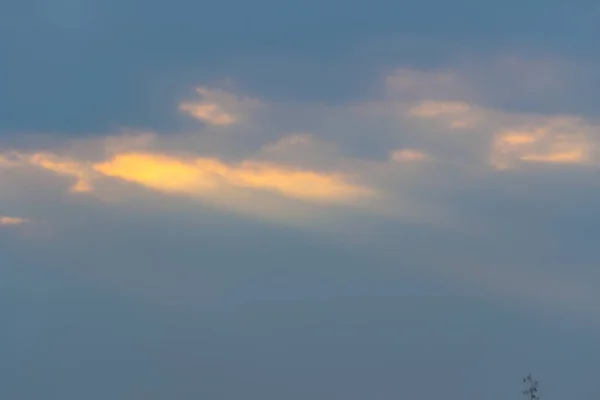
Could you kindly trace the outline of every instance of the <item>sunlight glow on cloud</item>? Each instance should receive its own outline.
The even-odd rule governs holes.
[[[416,162],[425,160],[430,157],[423,152],[418,150],[412,149],[401,149],[392,151],[390,155],[390,159],[396,162]]]
[[[196,118],[205,122],[215,125],[230,125],[236,123],[237,121],[235,117],[223,111],[217,104],[207,103],[182,103],[180,106],[180,110],[187,113]]]
[[[584,163],[585,159],[585,148],[577,148],[564,151],[551,152],[544,154],[527,154],[522,157],[522,160],[527,161],[539,162],[554,163],[573,163],[575,164]]]
[[[536,179],[536,173],[551,174],[570,165],[600,168],[597,149],[600,142],[600,126],[593,120],[566,114],[536,114],[494,107],[472,95],[474,89],[462,73],[402,69],[384,79],[387,86],[377,95],[349,104],[282,103],[266,104],[260,100],[219,89],[197,88],[200,99],[180,102],[179,110],[199,120],[197,129],[186,132],[139,132],[119,129],[117,133],[87,138],[68,138],[55,145],[46,143],[38,149],[0,149],[0,172],[12,199],[6,200],[17,215],[28,215],[29,209],[18,209],[20,196],[31,198],[31,189],[41,187],[44,194],[55,196],[54,186],[66,184],[59,177],[67,177],[70,194],[88,194],[84,196],[50,197],[39,202],[45,206],[53,202],[101,202],[108,207],[119,207],[129,201],[131,206],[143,202],[157,208],[157,212],[175,205],[185,213],[224,212],[242,217],[336,234],[340,238],[360,242],[362,236],[382,241],[381,220],[463,231],[476,230],[460,202],[465,187],[485,197],[489,188],[478,184],[492,182],[509,168],[514,178]],[[24,224],[26,219],[7,216],[0,219],[0,225],[13,226]],[[529,90],[542,90],[551,78],[545,78]],[[372,222],[373,235],[364,232]]]
[[[446,123],[450,129],[462,129],[474,126],[482,117],[468,103],[456,101],[452,102],[448,101],[444,102],[440,101],[424,101],[408,109],[408,114],[414,117],[424,119],[440,120]]]
[[[69,190],[74,193],[84,193],[92,191],[92,187],[87,176],[86,171],[80,164],[72,160],[64,158],[60,158],[52,154],[46,153],[37,153],[30,156],[27,160],[30,164],[56,173],[62,175],[71,176],[77,179],[76,183]]]
[[[461,102],[447,102],[428,101],[420,103],[418,106],[412,107],[409,111],[409,113],[414,116],[426,118],[431,118],[449,115],[464,114],[472,110],[469,104]]]
[[[595,150],[600,139],[600,128],[587,120],[570,116],[545,116],[491,108],[466,99],[471,88],[465,86],[463,78],[451,72],[421,71],[403,69],[386,78],[386,91],[361,103],[336,107],[321,105],[296,105],[265,104],[260,100],[219,89],[198,88],[199,102],[181,102],[180,109],[211,125],[225,126],[247,121],[260,107],[265,115],[242,127],[248,132],[241,147],[227,135],[212,135],[211,126],[203,126],[195,133],[123,132],[99,138],[79,139],[57,151],[0,152],[0,166],[4,169],[32,167],[74,179],[69,189],[73,193],[87,193],[99,200],[108,194],[115,197],[131,183],[156,192],[187,197],[230,210],[267,214],[255,206],[267,198],[278,203],[279,210],[285,210],[284,201],[293,207],[301,203],[319,207],[351,205],[362,211],[401,210],[402,219],[428,196],[420,188],[446,184],[450,171],[455,179],[468,173],[491,174],[504,169],[521,169],[533,164],[598,164]],[[284,125],[295,127],[295,119],[318,121],[313,130],[297,131]],[[427,165],[427,168],[398,168],[399,165]],[[345,135],[352,139],[354,148],[345,145]],[[361,146],[376,149],[377,155],[364,151]],[[443,135],[458,130],[469,135]],[[433,215],[441,215],[444,211],[428,210]],[[285,114],[285,122],[277,119]]]
[[[286,197],[319,202],[345,202],[371,193],[367,189],[347,183],[341,176],[320,173],[259,162],[246,161],[236,165],[227,164],[217,159],[199,158],[185,160],[163,155],[152,154],[129,153],[117,155],[111,160],[96,164],[92,167],[97,171],[107,176],[118,178],[164,192],[198,195],[213,193],[224,185],[230,185],[242,188],[264,190],[278,193]]]
[[[68,156],[45,152],[31,154],[14,152],[4,158],[18,161],[2,167],[20,171],[16,176],[30,175],[40,171],[48,171],[60,176],[75,178],[75,182],[70,185],[70,193],[86,193],[96,200],[116,204],[132,196],[146,196],[143,191],[134,190],[135,186],[199,202],[216,209],[297,226],[306,224],[323,223],[317,216],[331,207],[347,206],[365,210],[370,200],[378,195],[376,190],[349,180],[350,174],[343,172],[324,172],[314,169],[251,158],[238,162],[227,162],[215,157],[202,157],[192,154],[185,156],[169,154],[157,151],[151,152],[143,149],[115,152],[102,160],[84,159],[82,154],[72,153]],[[38,175],[40,185],[47,187],[59,182]],[[102,150],[103,141],[91,140]],[[136,185],[128,186],[121,183],[130,183]]]
[[[183,101],[179,106],[180,111],[206,123],[211,125],[222,126],[226,126],[240,123],[250,113],[261,105],[259,100],[251,98],[243,98],[221,90],[213,90],[203,87],[200,87],[195,90],[201,96],[202,100],[198,101]]]
[[[293,149],[299,146],[305,146],[314,144],[314,140],[311,136],[303,134],[293,134],[295,135],[290,135],[283,138],[274,143],[270,143],[262,147],[263,152],[275,153],[290,150],[288,149]]]
[[[379,107],[379,115],[388,115],[400,124],[406,123],[403,119],[398,117],[398,110],[405,110],[406,116],[419,120],[436,122],[436,127],[441,126],[449,132],[458,130],[472,134],[472,144],[466,141],[461,144],[471,153],[478,152],[481,158],[487,150],[482,144],[488,141],[491,151],[488,164],[499,170],[510,168],[523,168],[532,163],[541,164],[571,164],[592,165],[600,163],[596,149],[600,143],[600,126],[583,118],[569,115],[539,115],[522,113],[491,108],[465,100],[472,97],[476,90],[465,82],[465,77],[453,72],[398,70],[386,79],[389,102],[370,103],[369,107]],[[519,63],[514,60],[507,64],[512,67],[509,72],[511,77],[530,76],[539,65],[535,63]],[[546,66],[546,76],[529,89],[534,92],[556,87],[554,80],[559,73]],[[425,131],[427,127],[421,126],[416,128]],[[390,104],[397,104],[393,108]]]
[[[329,236],[346,244],[363,244],[371,254],[391,254],[400,269],[405,253],[400,244],[418,237],[407,248],[436,248],[435,252],[415,250],[416,258],[444,251],[451,255],[422,265],[441,274],[452,273],[476,285],[498,287],[510,294],[520,271],[504,279],[481,267],[479,260],[468,266],[449,266],[446,261],[470,259],[474,252],[471,244],[493,231],[491,242],[506,235],[500,245],[490,247],[493,252],[518,245],[537,235],[524,229],[524,216],[535,207],[533,230],[552,218],[555,204],[579,204],[575,194],[599,168],[600,126],[595,120],[567,113],[535,113],[489,100],[494,94],[495,77],[481,74],[475,84],[464,71],[400,69],[383,79],[379,92],[362,99],[335,103],[288,101],[270,103],[227,90],[203,87],[196,89],[197,96],[178,103],[180,113],[193,117],[185,130],[139,132],[122,127],[108,134],[82,137],[50,135],[36,147],[36,141],[1,141],[0,146],[24,142],[27,146],[0,148],[1,207],[17,215],[31,217],[33,222],[16,231],[38,236],[41,226],[47,224],[49,232],[67,225],[86,227],[74,220],[90,213],[128,212],[134,208],[174,225],[191,218],[283,225]],[[525,89],[526,93],[542,93],[555,82],[554,70]],[[510,75],[535,76],[537,66],[515,64]],[[1,226],[18,226],[28,222],[23,217],[0,216]],[[455,245],[454,238],[467,235],[464,243]],[[583,172],[572,185],[564,180]]]
[[[491,162],[496,168],[503,169],[513,166],[518,162],[550,163],[557,164],[589,164],[599,162],[595,157],[595,147],[597,147],[592,138],[600,133],[600,127],[593,126],[575,118],[545,118],[535,126],[528,129],[524,127],[514,130],[501,131],[495,138],[492,154]]]
[[[4,216],[0,216],[0,226],[13,226],[22,225],[29,221],[26,220],[26,219],[18,217]]]

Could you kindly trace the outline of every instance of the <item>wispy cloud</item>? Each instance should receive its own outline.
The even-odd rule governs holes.
[[[407,162],[417,162],[425,160],[429,158],[427,154],[421,151],[414,149],[397,149],[399,150],[394,150],[390,153],[390,157],[393,161],[402,163]]]
[[[66,158],[61,158],[49,153],[36,153],[28,157],[24,157],[26,161],[32,165],[54,172],[61,175],[71,176],[76,178],[76,183],[69,188],[73,192],[88,192],[92,191],[92,188],[88,178],[86,176],[86,169],[81,166],[81,164],[73,160]]]
[[[424,119],[430,119],[444,122],[448,128],[453,130],[460,129],[473,128],[481,119],[483,115],[467,103],[458,101],[451,102],[433,101],[424,101],[408,108],[408,114],[414,117]]]
[[[15,226],[22,225],[29,221],[27,219],[19,217],[5,216],[0,216],[0,226]]]
[[[231,185],[236,187],[271,191],[288,197],[311,201],[340,202],[350,201],[355,198],[369,194],[369,190],[346,182],[341,176],[291,168],[279,165],[248,161],[237,164],[227,164],[217,159],[200,158],[184,159],[162,155],[129,153],[116,155],[113,159],[94,165],[93,169],[109,177],[116,177],[143,185],[159,191],[200,195],[214,192],[224,185]]]
[[[261,103],[258,99],[238,96],[232,93],[219,89],[211,89],[204,87],[200,87],[195,90],[202,99],[195,101],[185,101],[180,103],[179,107],[180,111],[189,115],[210,125],[223,126],[238,124],[248,117],[255,110],[260,107]]]
[[[567,117],[547,117],[538,119],[537,123],[524,124],[511,129],[502,130],[496,135],[491,162],[498,168],[506,168],[513,165],[517,162],[527,162],[565,164],[589,164],[599,162],[596,149],[599,143],[600,126],[596,126],[579,118]]]
[[[155,136],[152,140],[156,149],[148,149],[147,133],[141,133],[139,140],[127,132],[120,141],[119,136],[109,136],[104,140],[92,139],[86,143],[79,141],[78,145],[52,152],[27,153],[16,151],[6,152],[4,156],[11,163],[5,163],[4,169],[26,172],[42,171],[72,179],[69,192],[90,195],[97,200],[118,198],[123,189],[120,185],[126,183],[163,194],[198,200],[219,208],[252,215],[285,219],[285,209],[289,210],[287,219],[294,220],[300,217],[301,203],[315,207],[342,205],[358,205],[377,195],[377,190],[356,180],[354,174],[347,171],[326,170],[301,163],[287,162],[274,156],[286,151],[285,141],[289,141],[292,146],[305,142],[299,137],[287,139],[265,146],[254,155],[238,161],[226,161],[217,156],[209,157],[181,151],[172,152],[160,150],[161,144]],[[177,144],[178,136],[167,136],[169,145],[174,138]]]
[[[414,144],[424,148],[426,152],[433,152],[437,160],[452,161],[452,157],[463,157],[468,153],[471,158],[469,168],[484,168],[486,165],[476,165],[481,161],[498,170],[513,168],[526,168],[528,164],[595,165],[599,163],[597,149],[600,142],[600,126],[595,121],[569,114],[549,115],[494,108],[484,103],[477,103],[480,89],[458,72],[448,71],[424,71],[403,69],[393,72],[386,80],[386,99],[366,102],[363,110],[387,119],[400,128],[422,133],[420,138],[408,132],[407,136],[415,137]],[[538,67],[545,70],[530,90],[535,91],[556,88],[555,81],[558,71],[544,64],[524,63],[513,60],[505,60],[512,75],[525,76],[535,75]],[[445,132],[469,134],[464,137],[441,137]],[[411,118],[423,124],[413,125]],[[442,141],[446,147],[440,149]],[[454,153],[449,152],[450,147],[454,149]]]

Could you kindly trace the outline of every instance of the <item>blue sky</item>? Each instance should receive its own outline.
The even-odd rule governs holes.
[[[599,58],[595,38],[600,36],[598,2],[519,1],[309,1],[289,3],[270,0],[203,2],[184,1],[4,0],[0,6],[0,306],[5,325],[0,334],[0,395],[13,399],[327,399],[401,398],[419,399],[520,398],[521,378],[530,371],[540,379],[543,400],[596,396],[600,318],[600,253],[595,239],[600,233],[597,176],[600,167]]]

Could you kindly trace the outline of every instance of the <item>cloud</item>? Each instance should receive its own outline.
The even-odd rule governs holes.
[[[12,151],[2,155],[0,153],[0,159],[6,160],[4,163],[0,163],[0,167],[12,169],[17,168],[21,168],[29,166],[34,167],[60,175],[75,178],[75,183],[70,187],[70,191],[74,193],[87,193],[93,190],[90,180],[89,174],[84,165],[70,158],[61,156],[48,152],[40,152],[30,154],[16,151]]]
[[[215,125],[230,125],[238,122],[233,115],[224,112],[217,104],[210,103],[182,103],[180,106],[180,110],[187,113],[200,120]]]
[[[308,212],[318,212],[313,207],[354,206],[364,207],[365,202],[377,195],[377,191],[355,180],[351,173],[344,171],[327,171],[305,163],[293,164],[267,157],[281,151],[283,142],[267,145],[254,156],[250,155],[239,161],[226,161],[216,156],[208,157],[192,153],[160,151],[161,144],[169,147],[171,136],[165,145],[158,136],[141,133],[138,139],[128,131],[120,137],[113,135],[101,140],[96,138],[52,151],[29,153],[16,151],[4,152],[3,158],[10,161],[2,168],[30,173],[45,171],[72,179],[69,191],[73,193],[87,194],[98,200],[116,200],[125,196],[126,187],[121,183],[128,183],[163,194],[197,200],[215,207],[252,216],[281,220],[296,221]],[[288,140],[292,143],[303,141],[297,138]]]
[[[534,122],[499,131],[494,141],[491,162],[496,167],[502,169],[513,167],[519,163],[525,162],[536,163],[567,164],[578,164],[585,165],[598,163],[597,152],[600,136],[600,127],[577,118],[571,117],[546,117]]]
[[[313,134],[301,133],[292,133],[279,138],[275,141],[264,144],[255,155],[256,159],[262,161],[269,163],[282,164],[300,168],[326,170],[330,170],[343,169],[348,167],[343,162],[345,156],[341,150],[339,144],[325,138],[321,138]]]
[[[61,158],[49,153],[36,153],[28,157],[24,157],[26,162],[32,165],[51,171],[60,175],[75,177],[77,182],[71,186],[70,191],[77,193],[92,192],[92,187],[87,176],[86,170],[78,162],[65,158]]]
[[[385,80],[387,92],[391,97],[415,101],[421,101],[425,100],[434,101],[438,101],[446,99],[452,99],[453,96],[464,97],[467,91],[461,78],[454,71],[434,71],[401,68],[394,71],[387,76]]]
[[[196,117],[209,125],[225,126],[247,121],[258,108],[265,111],[263,118],[245,126],[242,140],[238,134],[213,136],[210,126],[191,132],[170,133],[125,131],[100,138],[77,140],[56,151],[25,152],[15,151],[2,153],[3,167],[30,166],[74,179],[69,191],[102,196],[107,189],[96,188],[114,181],[127,182],[165,194],[184,196],[223,206],[239,208],[242,202],[256,201],[255,196],[266,196],[316,205],[360,205],[362,210],[383,207],[375,198],[386,199],[388,209],[412,209],[410,204],[425,204],[423,187],[434,190],[445,181],[474,173],[489,174],[494,170],[521,169],[531,164],[594,164],[598,128],[591,121],[571,116],[548,116],[495,109],[469,100],[476,91],[461,71],[445,71],[399,69],[384,77],[385,89],[376,96],[354,104],[337,106],[308,104],[267,104],[261,100],[220,89],[196,88],[201,100],[180,102],[181,111],[196,113]],[[420,164],[426,160],[436,160],[420,168],[398,169],[398,164]],[[300,131],[296,128],[304,121],[315,123]],[[378,151],[366,153],[368,146]]]
[[[428,157],[428,155],[418,150],[412,149],[400,149],[396,150],[393,150],[390,155],[391,160],[402,163],[407,162],[416,162],[426,160]]]
[[[26,219],[19,217],[4,216],[0,216],[0,226],[13,226],[22,225],[29,221]]]
[[[561,93],[567,92],[569,84],[573,84],[573,76],[577,74],[576,70],[583,75],[585,68],[560,59],[517,57],[512,54],[496,53],[488,56],[461,57],[444,65],[426,69],[400,68],[390,71],[385,80],[386,95],[393,99],[416,102],[428,101],[441,103],[461,100],[468,103],[488,108],[511,108],[531,112],[536,108],[540,110],[549,109],[549,105],[561,103]]]
[[[139,185],[162,193],[188,196],[211,202],[218,205],[235,205],[235,203],[259,200],[246,198],[239,191],[250,191],[256,194],[265,193],[289,199],[316,204],[351,204],[356,201],[372,196],[375,192],[367,187],[351,183],[342,174],[320,172],[258,161],[249,160],[236,164],[229,164],[214,158],[190,157],[179,157],[154,153],[129,153],[116,153],[109,159],[96,163],[67,161],[46,153],[22,157],[29,165],[58,174],[76,178],[76,182],[71,186],[70,191],[74,193],[90,193],[94,190],[91,182],[114,178]],[[245,208],[252,208],[250,203]]]
[[[367,235],[375,241],[409,235],[426,225],[430,230],[420,236],[424,244],[441,229],[448,236],[468,235],[486,228],[519,232],[516,226],[506,224],[513,218],[521,218],[530,200],[513,194],[527,191],[538,178],[561,183],[572,166],[598,169],[597,145],[600,138],[600,129],[594,120],[566,113],[549,115],[505,109],[477,100],[476,90],[467,82],[463,72],[402,69],[383,79],[387,86],[377,94],[349,104],[271,103],[220,89],[198,89],[201,101],[180,103],[200,111],[198,128],[184,132],[122,130],[102,137],[82,138],[30,151],[19,148],[0,152],[0,165],[3,170],[35,175],[40,174],[39,187],[57,185],[47,173],[67,178],[73,196],[52,199],[60,204],[82,199],[89,205],[107,199],[120,201],[102,203],[109,209],[120,209],[144,202],[155,203],[157,212],[177,209],[172,213],[219,212],[294,225],[318,227],[319,234],[329,234],[347,243]],[[453,266],[456,276],[468,279],[470,273],[478,276],[473,285],[491,285],[473,264],[497,264],[496,255],[474,261],[448,250],[447,259],[465,260],[468,267]],[[370,241],[363,249],[367,252],[390,252],[396,245],[380,248]],[[388,232],[376,224],[384,217],[395,227]],[[456,249],[469,255],[469,243],[456,243]],[[548,203],[548,199],[531,193],[532,202]],[[486,232],[481,240],[490,246],[494,239]],[[495,202],[513,205],[510,211],[502,209]],[[517,271],[501,284],[511,285]],[[24,216],[31,209],[14,209]],[[508,234],[501,239],[506,243],[513,239]],[[424,256],[413,250],[414,260]],[[237,131],[222,128],[237,125]],[[437,258],[428,264],[445,262]],[[499,293],[511,293],[501,286]],[[476,205],[472,199],[485,199]],[[544,302],[552,301],[539,294]],[[501,183],[509,177],[512,183]],[[435,246],[444,246],[442,239]]]
[[[233,94],[220,89],[209,89],[205,87],[200,87],[195,90],[202,99],[199,101],[185,101],[180,103],[178,110],[210,125],[223,126],[238,124],[249,117],[252,112],[261,106],[261,102],[257,99],[237,96]]]
[[[271,143],[263,146],[262,151],[266,153],[278,153],[292,151],[297,152],[298,148],[313,146],[315,141],[311,135],[301,134],[296,134],[292,135],[289,135],[279,140],[275,143]]]
[[[278,165],[259,162],[247,161],[237,165],[229,165],[216,159],[198,158],[186,160],[162,155],[129,153],[116,155],[113,159],[93,165],[93,169],[107,176],[119,178],[146,186],[153,189],[170,193],[181,193],[201,196],[214,193],[225,184],[241,188],[271,191],[287,197],[309,201],[326,202],[346,202],[371,193],[367,189],[347,183],[341,176],[291,168]]]
[[[474,108],[467,103],[456,101],[452,102],[428,101],[424,101],[408,108],[408,115],[418,118],[425,119],[442,120],[451,130],[470,128],[476,125],[482,117]]]
[[[485,169],[486,165],[499,170],[522,168],[535,164],[572,165],[595,165],[599,163],[597,148],[600,143],[600,126],[594,120],[571,114],[546,115],[491,107],[484,101],[478,103],[480,87],[469,81],[463,71],[416,71],[404,69],[393,72],[386,80],[386,99],[365,103],[364,110],[389,120],[389,124],[396,124],[399,129],[410,129],[416,133],[406,135],[413,141],[412,145],[420,147],[435,155],[435,159],[452,163],[460,162],[468,169]],[[557,89],[555,80],[559,75],[560,69],[553,68],[545,63],[540,64],[523,62],[513,59],[508,59],[498,65],[506,65],[510,75],[526,76],[535,75],[539,67],[544,71],[540,79],[530,85],[528,90],[540,92],[550,88]],[[446,133],[464,133],[469,135],[462,137],[441,137]],[[412,124],[411,119],[418,121],[419,125]],[[489,69],[497,72],[499,67]]]

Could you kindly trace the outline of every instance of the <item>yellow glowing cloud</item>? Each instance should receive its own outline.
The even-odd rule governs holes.
[[[124,151],[115,153],[109,158],[99,162],[80,161],[48,152],[40,152],[31,154],[14,152],[2,157],[10,168],[33,167],[76,179],[70,189],[73,193],[89,192],[93,190],[91,183],[105,177],[119,178],[161,192],[196,196],[212,202],[218,202],[225,196],[241,196],[240,190],[252,190],[256,192],[271,192],[280,196],[312,202],[345,203],[374,194],[369,189],[349,183],[345,177],[339,174],[324,173],[301,167],[286,166],[279,163],[251,160],[235,164],[226,163],[216,158],[202,157],[189,158],[179,157],[145,151]],[[289,139],[293,142],[302,142],[307,139],[299,136]]]
[[[182,161],[174,158],[155,154],[131,153],[124,153],[114,156],[111,160],[93,165],[93,169],[107,176],[115,177],[142,185],[152,189],[165,192],[193,194],[217,188],[215,171],[221,164],[217,161],[205,159],[199,163]]]
[[[344,202],[370,193],[367,189],[349,184],[339,176],[310,171],[287,168],[277,165],[259,162],[245,162],[238,165],[230,165],[216,159],[206,158],[199,158],[188,160],[162,155],[143,153],[125,153],[117,155],[110,160],[93,165],[93,169],[107,176],[114,177],[139,184],[152,189],[165,192],[198,195],[214,195],[218,190],[227,186],[272,191],[287,197],[313,201],[323,201]]]
[[[15,226],[24,224],[28,221],[26,219],[18,217],[2,216],[0,216],[0,226]]]

